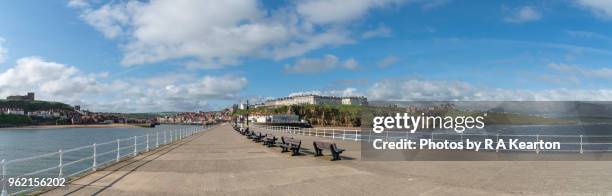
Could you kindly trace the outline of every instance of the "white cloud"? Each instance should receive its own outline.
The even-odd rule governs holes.
[[[464,82],[458,81],[446,81],[442,80],[438,81],[418,80],[397,80],[387,79],[376,83],[368,89],[367,94],[370,100],[416,101],[608,101],[612,100],[612,89],[566,89],[562,88],[558,89],[550,89],[537,91],[533,90],[494,89],[483,87],[479,88]]]
[[[351,58],[347,59],[344,63],[343,62],[340,66],[346,69],[353,70],[355,70],[359,68],[359,65],[357,61],[353,58]]]
[[[406,99],[419,100],[427,99],[436,100],[443,100],[447,99],[452,100],[464,100],[469,97],[465,97],[470,94],[469,91],[472,91],[472,87],[466,83],[455,81],[432,81],[410,80],[394,80],[388,79],[377,82],[368,89],[368,94],[371,99],[378,100],[402,100]]]
[[[173,59],[186,60],[191,67],[199,67],[218,68],[227,65],[239,64],[242,58],[268,58],[278,60],[302,55],[310,51],[324,47],[354,43],[353,34],[343,22],[358,19],[372,8],[398,4],[399,0],[386,0],[328,1],[316,0],[291,3],[278,9],[268,10],[255,0],[229,0],[225,1],[205,0],[160,0],[144,2],[138,1],[111,2],[96,8],[89,5],[71,7],[81,7],[83,19],[110,39],[120,40],[124,55],[122,63],[126,65],[135,65],[160,62]],[[330,13],[315,9],[321,6],[334,10]],[[79,1],[72,1],[68,4],[84,5]]]
[[[308,0],[298,3],[297,8],[297,12],[311,22],[318,24],[341,23],[353,21],[362,17],[371,9],[383,7],[392,4],[398,4],[404,1],[400,0],[353,0],[349,1],[341,0]]]
[[[577,0],[576,3],[581,6],[591,11],[597,16],[606,19],[612,19],[612,3],[608,0]]]
[[[597,68],[595,69],[587,68],[577,65],[570,65],[564,64],[550,63],[552,64],[548,64],[548,67],[557,71],[574,75],[578,75],[588,77],[594,77],[606,79],[611,79],[612,77],[612,68]]]
[[[8,51],[5,46],[5,41],[1,36],[0,38],[0,64],[5,62],[6,60]]]
[[[355,70],[359,67],[358,63],[355,59],[351,58],[348,59],[343,62],[340,61],[336,56],[328,54],[321,58],[304,58],[297,60],[295,64],[291,65],[287,64],[284,66],[285,72],[290,73],[317,73],[325,71],[334,69],[340,67],[351,70]]]
[[[316,90],[293,93],[289,96],[307,94],[339,96],[366,96],[369,100],[384,101],[608,101],[612,100],[612,89],[567,89],[563,88],[539,90],[524,90],[478,87],[462,81],[436,80],[404,79],[383,79],[366,88],[364,92],[354,88],[350,88],[335,90],[328,90],[322,91]]]
[[[0,72],[0,97],[31,92],[35,92],[38,99],[60,101],[72,104],[77,104],[95,111],[133,112],[164,111],[188,111],[203,110],[207,108],[209,100],[232,100],[238,97],[239,92],[248,84],[247,79],[243,77],[227,75],[219,76],[202,76],[179,74],[167,74],[163,76],[140,79],[118,79],[110,81],[102,81],[108,76],[107,72],[86,74],[75,67],[45,60],[39,57],[27,57],[18,60],[16,65],[3,72]]]
[[[331,90],[322,91],[318,90],[306,91],[290,93],[288,96],[307,95],[314,95],[333,96],[362,96],[362,95],[356,88],[352,88],[348,87],[350,88]]]
[[[367,31],[362,34],[362,38],[368,39],[366,38],[383,37],[387,37],[391,36],[391,30],[385,26],[383,25],[378,25],[380,26],[375,29],[374,29]]]
[[[90,6],[89,2],[87,1],[89,0],[68,0],[68,5],[69,7],[78,8],[85,8]]]
[[[372,101],[608,101],[612,100],[612,89],[571,89],[561,88],[538,90],[527,90],[478,87],[462,81],[438,80],[402,79],[383,79],[366,88],[362,91],[351,87],[343,89],[327,90],[314,90],[291,93],[290,96],[309,94],[333,96],[365,96]]]
[[[507,22],[516,23],[532,22],[535,21],[540,20],[542,16],[540,12],[536,8],[529,6],[526,6],[518,8],[508,10],[511,12],[503,19]]]
[[[110,4],[104,5],[98,9],[91,9],[87,3],[82,1],[70,1],[69,6],[76,7],[81,7],[86,8],[81,16],[85,21],[99,31],[103,33],[105,37],[110,38],[115,38],[124,34],[128,30],[128,26],[131,22],[131,17],[130,13],[134,12],[141,4],[137,1],[130,1],[124,4]]]
[[[248,83],[247,79],[243,77],[227,75],[219,76],[200,76],[180,74],[167,74],[165,75],[142,79],[126,79],[116,80],[109,84],[109,88],[104,92],[104,96],[108,96],[108,100],[89,100],[83,105],[94,108],[98,111],[102,110],[107,111],[140,112],[153,111],[188,111],[205,110],[210,107],[209,101],[214,100],[233,100],[239,98],[239,93]]]
[[[18,60],[16,65],[4,72],[0,73],[0,96],[4,96],[32,91],[38,92],[48,98],[69,98],[84,93],[95,93],[100,91],[101,87],[97,82],[95,78],[89,77],[81,73],[77,68],[53,62],[47,61],[38,57],[26,57]]]
[[[387,56],[378,62],[377,65],[380,68],[384,68],[396,63],[399,59],[398,57],[392,56]]]

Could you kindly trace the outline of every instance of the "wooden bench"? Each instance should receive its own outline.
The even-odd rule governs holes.
[[[341,160],[340,155],[345,149],[338,148],[336,144],[337,143],[333,143],[321,141],[314,141],[313,144],[315,151],[315,156],[320,156],[324,155],[322,153],[323,149],[325,149],[329,150],[332,154],[332,161],[339,160]]]
[[[259,132],[253,137],[253,141],[256,142],[261,142],[262,140],[262,139],[267,135],[260,132]]]
[[[256,135],[256,133],[251,131],[252,132],[247,132],[246,135],[247,139],[254,139]]]
[[[263,144],[269,147],[273,147],[276,143],[277,138],[273,135],[271,134],[267,134],[265,138],[263,138]]]
[[[236,129],[234,130],[241,134],[245,133],[243,132],[245,131],[241,128],[237,126],[233,128]]]
[[[281,139],[282,143],[278,145],[283,149],[282,152],[289,152],[290,149],[292,152],[292,156],[298,155],[301,147],[301,140],[295,139],[296,138],[285,137],[281,137]]]
[[[238,128],[240,129],[239,132],[243,135],[248,135],[249,133],[249,128]]]

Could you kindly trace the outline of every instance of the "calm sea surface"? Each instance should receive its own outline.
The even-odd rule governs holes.
[[[134,136],[138,136],[136,140],[136,150],[140,152],[145,150],[147,142],[146,135],[149,134],[149,145],[152,149],[156,144],[158,138],[160,144],[164,142],[164,131],[166,134],[166,140],[168,141],[176,136],[171,136],[169,131],[176,130],[196,130],[196,126],[162,125],[153,128],[56,128],[48,129],[0,129],[0,160],[4,159],[8,161],[52,153],[50,155],[32,160],[10,163],[6,165],[7,177],[18,176],[31,172],[59,165],[59,150],[63,148],[62,161],[65,166],[62,171],[63,177],[90,168],[93,164],[93,159],[86,159],[93,156],[93,148],[92,146],[73,151],[68,150],[97,143],[96,150],[97,156],[96,157],[98,166],[102,163],[111,163],[117,158],[117,139],[125,139],[119,141],[120,150],[118,154],[122,157],[131,155],[134,151]],[[59,169],[53,169],[39,174],[32,175],[26,177],[57,177],[59,174]],[[79,161],[83,159],[87,160]]]

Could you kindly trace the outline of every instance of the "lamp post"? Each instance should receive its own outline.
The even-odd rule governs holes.
[[[249,102],[247,98],[246,105],[246,127],[249,127]]]

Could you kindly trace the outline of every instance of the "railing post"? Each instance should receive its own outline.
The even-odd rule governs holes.
[[[583,135],[580,135],[580,154],[583,154]]]
[[[116,162],[119,162],[120,158],[120,141],[121,140],[117,139],[117,151],[116,158]]]
[[[389,139],[388,140],[389,136],[389,131],[387,130],[386,132],[385,141],[388,141]],[[433,140],[432,139],[432,141],[433,141]]]
[[[343,130],[343,135],[342,140],[345,140],[346,136],[345,138],[346,134],[346,130]]]
[[[2,171],[2,190],[0,194],[0,196],[6,196],[8,195],[6,187],[6,174],[5,159],[2,159],[0,163],[0,164]]]
[[[496,135],[497,143],[499,143],[499,131]],[[499,146],[496,145],[496,152],[499,152]]]
[[[164,142],[162,143],[167,144],[167,136],[166,138],[167,133],[165,130],[164,135]]]
[[[158,148],[159,146],[159,132],[156,132],[156,144],[155,148]]]
[[[134,136],[134,149],[133,156],[136,156],[137,154],[137,136]]]
[[[327,130],[323,129],[323,136],[325,139],[326,135],[326,131]]]
[[[94,143],[93,146],[93,158],[92,171],[96,171],[97,163],[96,157],[97,155],[96,143]]]
[[[146,134],[146,152],[150,151],[149,150],[149,134]]]
[[[539,154],[539,149],[537,145],[536,144],[535,149],[536,153]],[[537,134],[536,137],[536,142],[540,141],[539,140],[539,134]]]
[[[359,131],[355,130],[355,141],[358,141],[358,132]]]
[[[332,129],[332,139],[335,139],[335,129]]]
[[[59,151],[59,171],[58,178],[62,178],[63,174],[63,153],[61,148]]]

